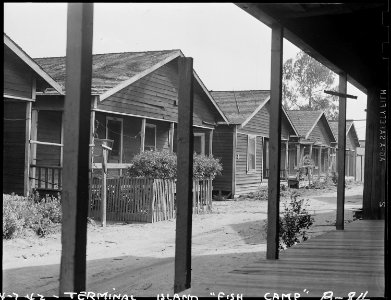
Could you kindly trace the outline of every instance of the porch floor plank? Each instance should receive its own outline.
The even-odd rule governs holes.
[[[291,293],[300,293],[301,297],[322,297],[325,292],[332,291],[334,297],[348,297],[348,293],[355,292],[355,297],[367,291],[366,297],[384,297],[385,282],[384,277],[384,220],[359,220],[345,225],[345,230],[341,231],[334,230],[308,240],[281,252],[279,260],[271,260],[261,259],[251,264],[221,275],[212,282],[194,282],[191,290],[193,295],[202,296],[211,296],[212,291],[217,296],[220,291],[226,294],[243,294],[243,296],[251,296],[264,297],[268,293],[267,297],[272,298],[274,293],[281,295]]]

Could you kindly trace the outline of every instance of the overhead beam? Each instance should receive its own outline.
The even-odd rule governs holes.
[[[344,214],[345,192],[345,160],[346,138],[346,98],[339,96],[339,110],[338,133],[338,160],[337,164],[338,168],[337,198],[337,205],[336,228],[338,230],[344,230]],[[347,78],[346,74],[339,74],[339,93],[346,94],[347,88]]]
[[[178,62],[179,74],[178,107],[177,153],[177,160],[178,170],[176,188],[177,193],[176,208],[176,228],[175,259],[174,292],[177,293],[191,287],[191,246],[192,224],[192,188],[193,182],[192,178],[193,174],[193,81],[193,58],[180,57]]]
[[[270,103],[270,114],[274,118],[270,118],[269,129],[269,168],[268,191],[268,216],[267,239],[267,251],[266,255],[267,259],[278,259],[279,255],[279,214],[280,182],[280,168],[281,146],[281,124],[282,102],[282,77],[283,55],[283,28],[278,24],[272,24],[271,53],[271,72]]]
[[[324,90],[324,93],[340,97],[346,98],[357,99],[357,96],[352,95],[344,93],[335,92],[335,91]]]
[[[66,291],[79,293],[86,290],[86,251],[89,181],[89,156],[90,122],[91,79],[92,59],[93,9],[93,3],[69,3],[68,8],[67,20],[66,81],[66,97],[64,109],[64,154],[63,177],[62,206],[63,217],[62,222],[62,233],[61,240],[62,244],[59,293],[62,297]]]

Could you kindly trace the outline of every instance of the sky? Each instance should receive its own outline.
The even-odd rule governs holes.
[[[231,3],[95,3],[94,11],[93,54],[104,53],[181,49],[185,56],[193,57],[194,69],[209,90],[225,90],[270,89],[270,61],[271,29]],[[4,32],[29,55],[34,58],[45,57],[66,56],[66,23],[67,3],[4,3]],[[357,100],[347,99],[347,119],[362,120],[366,118],[366,95],[348,83],[348,93],[358,96]],[[284,39],[284,61],[295,56],[300,49]],[[355,125],[360,139],[365,139],[365,122],[356,120]]]

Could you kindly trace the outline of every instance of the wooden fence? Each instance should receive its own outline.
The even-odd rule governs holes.
[[[106,219],[109,221],[126,221],[153,222],[171,219],[175,217],[176,185],[174,180],[164,179],[132,178],[121,177],[117,178],[107,179],[106,190]],[[198,214],[212,211],[212,179],[206,180],[193,180],[193,213]],[[92,179],[90,198],[89,217],[96,219],[101,219],[101,202],[102,179],[96,177]]]

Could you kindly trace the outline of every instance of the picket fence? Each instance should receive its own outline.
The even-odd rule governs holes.
[[[176,185],[174,180],[170,179],[159,179],[118,177],[116,178],[107,179],[106,186],[106,221],[120,221],[129,222],[133,221],[144,222],[156,222],[175,218]],[[212,208],[212,179],[205,180],[193,180],[193,213],[196,214],[211,212]],[[89,213],[89,217],[95,219],[101,219],[101,202],[102,178],[93,178],[91,186]]]

